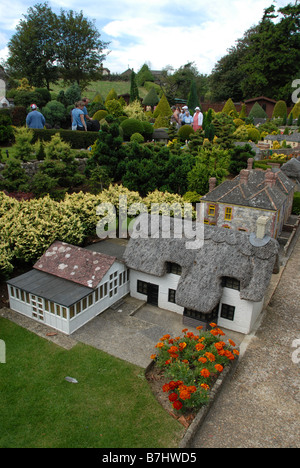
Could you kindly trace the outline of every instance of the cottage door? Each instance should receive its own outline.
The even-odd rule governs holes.
[[[44,315],[43,302],[42,298],[32,295],[31,298],[32,313],[32,317],[40,321],[44,321]]]
[[[158,306],[158,299],[159,291],[159,287],[160,286],[149,283],[148,282],[147,295],[147,302],[152,305],[157,306]]]

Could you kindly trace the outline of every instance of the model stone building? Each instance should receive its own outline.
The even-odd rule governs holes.
[[[248,168],[241,171],[239,175],[232,180],[227,180],[218,186],[215,186],[216,180],[215,178],[210,179],[210,192],[201,198],[201,203],[205,203],[204,216],[204,220],[205,224],[251,233],[255,232],[257,219],[262,216],[268,218],[267,232],[271,237],[276,238],[280,235],[284,224],[286,223],[291,214],[295,187],[292,181],[281,170],[274,172],[270,169],[266,171],[258,169],[252,170],[253,159],[248,159]]]

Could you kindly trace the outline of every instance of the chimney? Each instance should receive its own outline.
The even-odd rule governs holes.
[[[217,180],[215,179],[217,178],[213,177],[209,179],[209,192],[210,192],[215,189]]]
[[[247,184],[248,182],[248,180],[250,172],[248,169],[244,169],[240,171],[240,183],[243,184]]]
[[[262,239],[265,237],[267,229],[267,224],[269,220],[269,217],[265,216],[261,216],[257,219],[256,226],[256,238],[258,239]]]
[[[253,169],[253,163],[254,159],[253,158],[249,158],[247,162],[248,162],[248,165],[247,170],[249,170],[249,171]]]
[[[273,187],[276,183],[276,177],[275,173],[273,173],[271,169],[267,169],[266,173],[265,174],[265,182],[268,187]]]

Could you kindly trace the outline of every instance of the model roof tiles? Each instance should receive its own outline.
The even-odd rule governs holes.
[[[105,254],[89,250],[62,242],[56,240],[48,249],[40,259],[36,263],[34,266],[35,269],[73,282],[89,288],[96,288],[112,265],[115,261],[116,257],[109,256]]]
[[[201,198],[203,201],[207,201],[244,206],[269,210],[273,211],[277,211],[285,201],[287,196],[293,188],[293,184],[283,172],[279,171],[275,173],[271,171],[251,170],[249,171],[245,170],[232,180],[225,181],[210,192]]]

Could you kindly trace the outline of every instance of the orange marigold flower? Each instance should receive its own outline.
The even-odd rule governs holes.
[[[214,328],[218,325],[217,324],[213,322],[209,324],[212,328]]]
[[[233,352],[235,355],[239,356],[239,354],[240,354],[238,350],[234,349]]]
[[[156,358],[156,354],[153,354],[149,357],[153,360]]]
[[[186,389],[191,393],[193,393],[197,391],[197,390],[196,386],[190,386]]]
[[[195,346],[196,350],[199,351],[203,350],[205,347],[202,343],[197,343]]]
[[[223,349],[223,344],[220,342],[218,342],[214,344],[215,348],[219,351]]]
[[[222,372],[223,370],[223,366],[219,364],[217,364],[214,366],[215,368],[218,372]]]
[[[169,365],[172,361],[170,358],[169,360],[165,361],[165,365]]]
[[[233,354],[228,350],[225,351],[225,356],[230,360],[234,360],[235,358]]]
[[[187,346],[186,342],[181,342],[180,344],[179,342],[179,347],[181,351]]]
[[[170,381],[168,385],[169,385],[170,390],[172,390],[176,388],[177,387],[177,383],[173,381]]]
[[[203,326],[197,326],[196,329],[199,330],[203,329]]]
[[[214,354],[210,353],[211,352],[206,352],[205,355],[209,361],[213,362],[214,360],[215,362],[215,358]]]
[[[170,338],[170,336],[171,335],[168,334],[164,335],[161,339],[160,337],[160,341],[162,341],[166,340]]]
[[[170,357],[174,359],[177,359],[179,355],[175,353],[170,353]]]
[[[188,331],[188,328],[185,328],[181,330],[183,331],[181,332],[186,333],[184,332]]]
[[[162,348],[164,345],[165,344],[160,342],[156,344],[158,345],[154,346],[157,348]]]
[[[210,375],[210,373],[208,369],[204,368],[205,369],[202,369],[200,373],[201,373],[201,374],[204,378],[208,378]]]
[[[190,399],[191,397],[190,393],[186,390],[182,390],[179,395],[179,397],[183,400]]]
[[[190,362],[186,359],[183,359],[182,361],[183,363],[187,363]]]
[[[198,361],[203,363],[207,362],[207,359],[204,357],[200,357],[198,360]]]
[[[218,351],[218,355],[220,356],[224,356],[225,354],[225,350],[223,349],[219,350]]]
[[[236,345],[234,341],[230,339],[228,339],[229,342],[231,346],[235,347]]]
[[[203,389],[208,390],[209,389],[209,385],[205,384],[207,383],[202,383],[201,386]]]
[[[169,354],[170,352],[170,354],[178,352],[178,347],[176,346],[171,346],[168,351]]]
[[[179,410],[181,409],[183,405],[180,401],[176,400],[172,405],[174,409]]]

